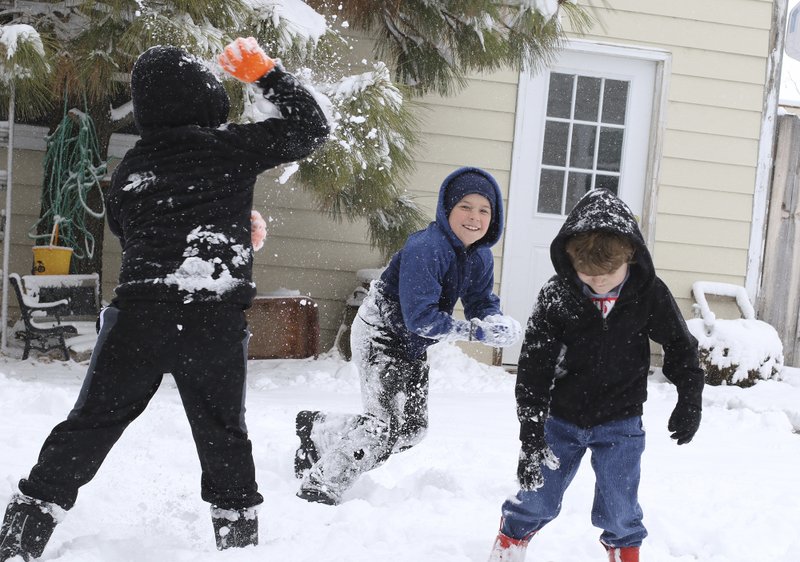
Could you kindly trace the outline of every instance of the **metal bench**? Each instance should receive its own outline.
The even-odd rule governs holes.
[[[14,289],[19,304],[21,317],[24,325],[24,331],[17,332],[17,337],[23,340],[25,344],[22,359],[27,359],[31,349],[44,352],[54,349],[62,350],[65,362],[70,358],[65,341],[65,336],[78,334],[76,326],[61,324],[61,317],[69,311],[69,301],[64,299],[48,302],[39,302],[38,297],[33,297],[26,294],[20,276],[15,273],[9,273],[9,280]],[[43,317],[48,318],[48,322],[36,322]]]

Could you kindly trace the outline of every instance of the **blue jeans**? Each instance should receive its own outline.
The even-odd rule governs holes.
[[[591,514],[592,524],[603,530],[600,539],[606,546],[619,547],[640,546],[647,533],[642,521],[643,514],[638,499],[641,459],[645,444],[645,434],[640,416],[636,416],[584,429],[560,419],[551,417],[546,421],[545,430],[546,441],[560,461],[560,468],[554,471],[544,467],[544,486],[535,491],[521,490],[503,503],[501,531],[507,536],[519,539],[528,537],[554,519],[560,512],[564,493],[576,474],[583,456],[588,448],[591,452],[591,462],[596,478],[594,501]]]

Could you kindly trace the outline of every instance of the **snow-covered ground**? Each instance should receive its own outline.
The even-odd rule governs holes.
[[[266,498],[260,516],[260,546],[239,550],[216,552],[207,505],[199,497],[199,465],[175,386],[168,376],[147,411],[129,428],[54,535],[41,560],[66,562],[243,561],[320,562],[446,562],[485,561],[496,532],[502,500],[516,490],[517,424],[514,411],[513,376],[470,360],[455,346],[441,344],[431,349],[430,433],[425,441],[362,478],[338,507],[307,503],[295,497],[298,484],[293,475],[294,417],[298,409],[357,411],[360,405],[357,376],[350,364],[334,357],[311,360],[251,361],[247,413],[260,487]],[[795,529],[800,518],[800,370],[785,368],[783,381],[761,381],[754,388],[706,387],[702,427],[692,443],[679,447],[670,440],[665,425],[676,398],[675,389],[657,373],[651,379],[645,417],[649,443],[644,458],[641,498],[650,535],[642,548],[642,560],[649,562],[678,561],[728,562],[762,560],[789,562],[800,560],[800,539]],[[86,364],[32,359],[25,361],[0,356],[0,501],[4,506],[20,477],[26,475],[51,427],[66,416],[78,393]],[[577,562],[606,560],[589,519],[594,479],[587,458],[565,499],[561,516],[533,540],[527,560]]]

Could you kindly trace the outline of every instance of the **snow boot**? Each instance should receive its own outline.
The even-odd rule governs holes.
[[[300,447],[296,450],[294,463],[295,475],[298,479],[302,479],[306,473],[320,457],[311,436],[311,432],[315,421],[317,421],[319,412],[303,410],[297,413],[296,420],[296,434],[300,440]]]
[[[603,544],[608,554],[608,558],[609,562],[639,562],[639,552],[640,548],[638,546],[630,547],[613,547]]]
[[[15,494],[8,505],[0,532],[0,562],[4,562],[16,556],[20,556],[27,562],[41,556],[50,538],[57,523],[56,514],[63,510],[55,504],[39,500],[20,494]]]
[[[257,508],[253,507],[242,509],[227,509],[211,506],[211,513],[217,549],[222,550],[230,548],[241,548],[252,545],[258,545],[258,527]]]
[[[320,503],[333,506],[339,504],[340,498],[331,487],[324,484],[311,477],[307,477],[296,495],[300,498],[306,501],[316,503]]]
[[[533,533],[527,537],[522,539],[515,539],[510,537],[499,531],[492,549],[488,562],[525,562],[526,550]]]

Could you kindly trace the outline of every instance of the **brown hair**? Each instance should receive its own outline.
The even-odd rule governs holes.
[[[614,233],[604,231],[594,230],[573,235],[566,242],[566,250],[576,271],[588,275],[600,275],[609,273],[616,270],[625,263],[632,263],[634,252],[634,245],[627,237]]]

